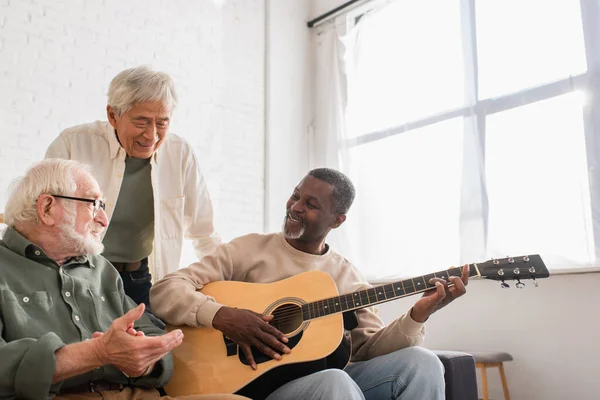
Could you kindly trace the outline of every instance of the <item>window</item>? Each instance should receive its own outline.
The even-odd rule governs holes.
[[[345,39],[344,67],[347,80],[346,131],[339,148],[347,161],[342,167],[357,186],[357,198],[348,219],[346,252],[368,278],[379,279],[402,275],[419,275],[459,264],[512,255],[541,254],[549,269],[597,268],[600,251],[600,195],[590,183],[600,178],[591,166],[597,163],[595,131],[600,124],[600,73],[591,65],[600,65],[600,43],[596,26],[600,26],[600,4],[593,0],[517,0],[503,1],[481,0],[396,0],[365,13]]]

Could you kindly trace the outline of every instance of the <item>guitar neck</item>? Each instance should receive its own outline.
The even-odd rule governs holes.
[[[421,276],[395,282],[339,296],[324,299],[302,305],[302,316],[305,321],[333,314],[359,309],[405,297],[432,289],[436,286],[428,281],[433,278],[439,278],[447,280],[448,276],[461,276],[462,268],[452,268],[450,269],[437,272]],[[469,277],[480,277],[481,275],[477,264],[469,264]]]

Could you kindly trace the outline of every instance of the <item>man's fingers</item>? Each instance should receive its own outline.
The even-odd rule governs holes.
[[[265,324],[261,326],[262,330],[262,331],[273,336],[280,341],[286,343],[289,341],[285,334],[280,331],[271,325],[269,324]]]
[[[133,323],[137,320],[142,316],[145,309],[145,305],[141,302],[136,308],[132,309],[125,314],[121,317],[115,320],[113,323],[114,326],[125,331],[131,326],[133,326]]]
[[[291,350],[286,346],[279,340],[277,338],[266,332],[261,332],[259,335],[260,344],[269,347],[270,349],[269,353],[265,353],[262,349],[261,351],[272,358],[280,359],[279,355],[273,350],[276,350],[282,353],[289,354]],[[278,357],[276,357],[272,354],[277,354]]]
[[[93,339],[98,338],[104,334],[103,332],[94,332],[92,335],[92,337]]]
[[[463,283],[462,279],[458,277],[452,277],[448,278],[450,279],[453,284],[453,285],[449,290],[453,293],[458,293],[462,294],[466,293],[466,290],[465,283]]]
[[[461,279],[464,284],[465,285],[469,284],[468,283],[470,268],[469,264],[465,264],[465,266],[463,266],[462,274],[461,275]]]
[[[441,278],[431,278],[429,281],[430,284],[432,284],[436,285],[436,289],[437,289],[437,285],[439,282],[442,286],[447,287],[448,283],[447,281]]]
[[[439,281],[435,283],[438,297],[438,303],[442,301],[446,296],[445,285]]]
[[[253,370],[257,370],[256,364],[251,351],[250,346],[243,344],[245,345],[240,345],[240,346],[246,357],[248,363]]]

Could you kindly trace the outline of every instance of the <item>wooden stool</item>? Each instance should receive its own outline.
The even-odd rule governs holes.
[[[510,397],[503,366],[503,362],[514,360],[511,354],[505,352],[483,351],[466,351],[473,355],[476,363],[476,368],[481,369],[481,374],[483,390],[483,400],[489,400],[487,377],[487,368],[498,367],[502,383],[505,400],[510,400]]]

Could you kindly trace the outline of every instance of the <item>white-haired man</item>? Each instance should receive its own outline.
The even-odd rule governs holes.
[[[184,334],[178,329],[167,334],[153,325],[143,313],[144,305],[137,306],[124,293],[119,275],[104,257],[99,255],[102,251],[101,235],[107,224],[103,198],[98,184],[85,166],[75,161],[51,159],[36,164],[14,185],[6,205],[5,221],[8,226],[0,246],[0,398],[39,399],[73,399],[77,398],[132,399],[159,398],[158,391],[151,389],[165,385],[172,373],[172,361],[169,351],[181,343]]]
[[[143,66],[122,71],[111,81],[108,92],[107,121],[98,121],[65,129],[48,148],[45,158],[65,158],[91,164],[93,173],[107,197],[106,210],[109,225],[103,240],[105,248],[104,255],[120,273],[127,293],[137,303],[144,303],[148,309],[152,275],[156,280],[179,268],[184,236],[192,240],[198,257],[212,253],[221,240],[214,231],[212,203],[194,151],[185,140],[169,131],[172,112],[178,102],[173,80],[169,75]]]

